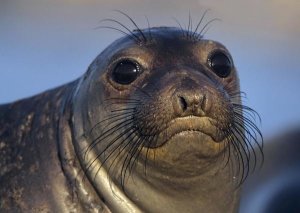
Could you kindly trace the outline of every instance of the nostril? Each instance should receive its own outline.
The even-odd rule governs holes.
[[[187,107],[187,103],[184,97],[180,96],[179,95],[179,100],[181,107],[183,111],[186,111]]]

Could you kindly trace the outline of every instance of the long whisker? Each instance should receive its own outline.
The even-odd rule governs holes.
[[[130,16],[123,12],[119,10],[115,10],[115,11],[120,13],[129,19],[134,26],[135,26],[137,30],[143,38],[145,43],[147,40],[146,36],[144,34],[137,24],[136,23]]]
[[[136,35],[135,35],[132,33],[128,34],[128,33],[120,29],[114,27],[108,26],[99,26],[94,28],[95,30],[100,29],[108,29],[115,30],[127,36],[129,36],[129,38],[136,42],[140,42],[141,41],[137,40]]]
[[[113,123],[122,119],[127,116],[132,114],[133,112],[133,110],[129,111],[127,111],[117,114],[111,116],[106,118],[107,119],[104,119],[95,124],[90,130],[87,135],[84,136],[91,135],[94,130],[103,123],[109,121],[112,123]],[[118,119],[113,119],[116,118]]]
[[[180,29],[183,35],[185,35],[185,31],[181,24],[180,23],[176,18],[174,18],[172,19],[176,22]]]
[[[103,166],[109,158],[118,150],[120,150],[119,151],[114,158],[110,164],[110,165],[108,169],[109,171],[111,168],[115,163],[115,162],[125,149],[131,144],[132,144],[132,140],[130,138],[136,131],[135,129],[129,128],[128,131],[123,132],[122,134],[115,139],[116,141],[122,137],[123,136],[127,134],[128,134],[114,149],[110,151],[110,152],[104,159],[102,163]],[[100,157],[104,152],[101,152],[96,158],[96,159]],[[95,174],[97,174],[101,168],[100,166]],[[106,148],[105,152],[107,150]],[[125,146],[124,144],[125,141]],[[128,133],[129,131],[129,135]],[[107,148],[109,148],[108,146]]]
[[[258,128],[253,121],[258,117],[260,121],[259,116],[255,110],[242,104],[233,102],[232,104],[233,108],[233,114],[234,120],[233,125],[230,126],[229,131],[230,132],[226,131],[227,139],[229,142],[229,146],[233,146],[237,164],[236,174],[240,174],[239,186],[243,183],[249,174],[250,168],[253,173],[257,165],[258,159],[259,159],[257,155],[259,153],[261,157],[261,166],[264,160],[263,147],[263,138],[262,134]],[[242,96],[236,92],[230,94],[232,99],[238,97]],[[254,148],[254,144],[258,147],[258,151]],[[258,142],[261,141],[261,144]],[[253,160],[250,159],[253,157]]]
[[[215,18],[211,20],[206,23],[203,27],[199,33],[199,35],[198,39],[201,39],[203,37],[203,33],[208,26],[213,22],[217,21],[221,21],[221,19]]]
[[[200,25],[201,25],[203,20],[207,13],[207,12],[211,11],[209,9],[205,10],[205,11],[201,17],[200,20],[197,25],[192,35],[194,37],[196,34]]]
[[[99,142],[100,141],[102,141],[109,137],[109,136],[114,134],[114,133],[118,131],[129,124],[130,124],[133,119],[134,118],[129,118],[117,124],[113,127],[107,130],[91,142],[91,143],[86,149],[84,154],[84,158],[86,157],[87,153],[95,147]]]
[[[131,130],[131,127],[128,128],[124,130],[126,131],[123,131],[112,139],[112,141],[110,141],[108,145],[99,153],[98,153],[96,157],[88,163],[89,167],[88,165],[87,170],[89,170],[91,166],[95,163],[97,159],[111,147],[112,147],[112,145],[125,135],[127,134],[127,131]],[[111,154],[114,152],[109,153]]]

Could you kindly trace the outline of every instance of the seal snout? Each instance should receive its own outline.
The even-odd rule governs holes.
[[[191,81],[187,82],[179,88],[177,88],[173,94],[172,100],[172,104],[174,111],[175,117],[196,116],[201,117],[206,116],[211,113],[210,112],[212,107],[212,102],[213,96],[206,87],[206,86],[195,85],[191,85]]]
[[[210,104],[206,94],[197,93],[199,94],[197,94],[193,92],[186,92],[184,93],[176,94],[172,101],[172,103],[174,110],[175,115],[179,117],[183,117],[192,115],[201,117],[206,115],[209,112],[210,108]]]

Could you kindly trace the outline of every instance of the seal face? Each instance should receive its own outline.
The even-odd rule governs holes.
[[[233,103],[239,103],[239,99],[231,96],[239,91],[238,79],[229,53],[224,46],[218,43],[206,40],[195,40],[184,37],[179,29],[171,28],[156,28],[151,31],[151,37],[148,42],[141,45],[132,40],[124,39],[120,41],[119,48],[108,56],[111,60],[102,71],[96,70],[95,75],[91,74],[91,78],[101,80],[101,89],[91,89],[92,95],[85,95],[86,100],[77,102],[89,104],[85,106],[79,106],[80,110],[88,107],[87,111],[97,111],[102,106],[101,113],[90,113],[94,116],[89,118],[91,126],[85,125],[84,134],[90,133],[91,145],[87,148],[87,152],[94,150],[97,154],[102,152],[101,148],[105,147],[109,149],[115,146],[129,146],[132,157],[126,163],[130,164],[136,154],[146,159],[156,152],[156,167],[162,167],[166,173],[168,168],[179,175],[185,175],[184,171],[199,172],[194,169],[194,165],[174,166],[174,163],[183,163],[179,156],[186,156],[182,153],[189,152],[189,160],[200,160],[199,156],[206,157],[214,157],[220,154],[227,146],[229,130],[234,123],[233,114]],[[89,98],[95,98],[96,94],[102,102],[91,107]],[[102,137],[108,142],[108,146],[103,146]],[[106,120],[99,124],[98,122],[103,120],[104,111]],[[176,148],[177,152],[172,152],[167,150]],[[89,83],[89,88],[94,87],[93,83]],[[166,160],[166,152],[170,159]],[[124,147],[124,151],[128,152],[127,147]],[[97,144],[101,145],[98,151]],[[117,132],[114,136],[109,134]],[[178,160],[173,162],[170,158]],[[144,37],[149,37],[148,32]],[[185,146],[187,142],[190,147]],[[104,131],[105,126],[108,132]]]
[[[79,209],[83,212],[87,205],[89,210],[120,212],[198,212],[205,209],[206,212],[221,212],[226,209],[230,212],[237,211],[239,191],[236,186],[244,180],[248,173],[251,154],[254,150],[250,141],[259,142],[255,137],[261,133],[251,120],[243,115],[243,111],[253,111],[241,104],[238,77],[232,58],[228,50],[220,43],[204,39],[196,33],[172,27],[158,27],[160,28],[139,29],[113,43],[98,56],[90,66],[88,71],[82,78],[60,89],[54,90],[53,95],[59,113],[53,113],[55,118],[51,123],[57,123],[54,134],[58,135],[58,145],[59,159],[61,163],[60,171],[71,184],[60,189],[71,194],[75,189],[78,199],[84,204],[60,205],[60,209]],[[62,197],[58,202],[65,203]],[[40,149],[47,149],[48,144]],[[50,180],[54,185],[55,180]],[[56,186],[55,192],[59,191]]]
[[[220,43],[203,39],[177,28],[162,27],[136,31],[132,35],[141,39],[132,39],[128,36],[118,40],[110,46],[95,61],[86,80],[82,82],[73,100],[75,137],[80,141],[75,146],[89,177],[96,180],[103,169],[108,173],[116,187],[122,188],[120,194],[125,194],[141,209],[154,212],[177,211],[193,212],[210,207],[212,212],[221,211],[225,207],[235,212],[238,192],[235,187],[246,177],[249,170],[250,153],[254,151],[249,139],[245,135],[244,130],[249,137],[257,142],[254,131],[259,131],[249,119],[244,119],[242,111],[248,108],[241,105],[238,76],[229,51]],[[217,191],[218,185],[224,188],[222,193],[207,192],[204,199],[203,189]],[[220,205],[209,207],[213,199],[220,200]],[[173,195],[178,194],[178,189],[187,196],[179,198]],[[194,197],[201,197],[196,203]],[[232,194],[229,199],[225,194]],[[156,192],[157,187],[162,192]]]

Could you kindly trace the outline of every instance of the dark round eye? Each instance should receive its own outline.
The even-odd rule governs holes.
[[[214,52],[208,59],[208,63],[211,69],[220,77],[224,78],[228,76],[229,76],[230,73],[232,69],[232,63],[228,56],[222,52]]]
[[[135,80],[136,80],[141,71],[141,70],[140,66],[136,63],[129,60],[126,60],[119,62],[115,67],[112,73],[112,79],[116,82],[120,84],[127,85],[131,83]]]

